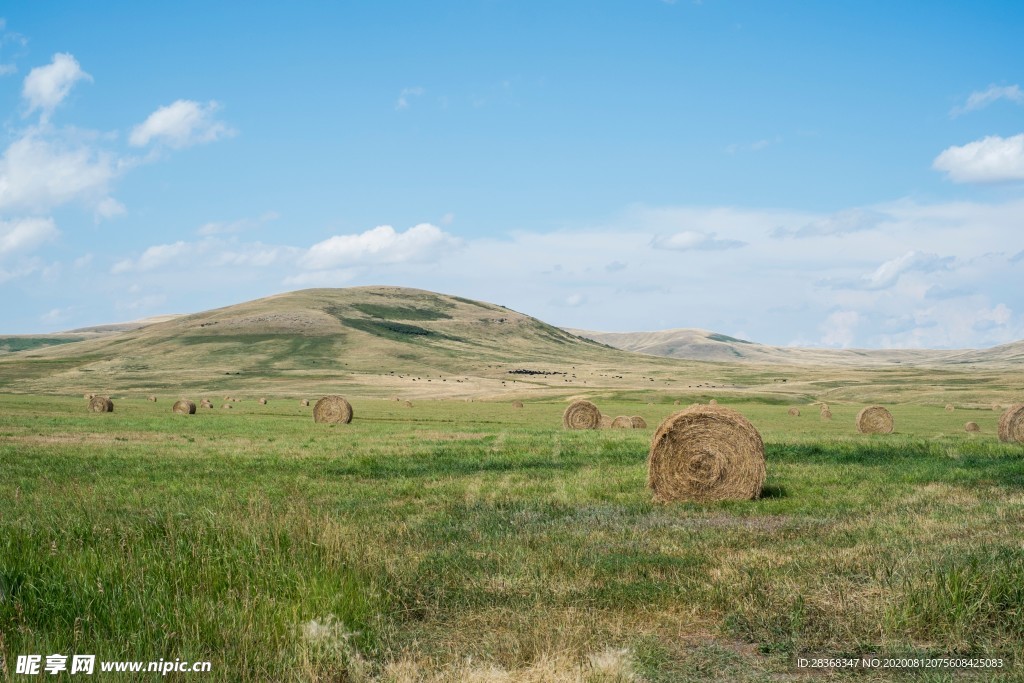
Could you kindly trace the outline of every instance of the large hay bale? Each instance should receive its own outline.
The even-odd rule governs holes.
[[[885,407],[875,405],[863,408],[857,415],[856,420],[856,424],[858,432],[868,434],[874,433],[885,434],[892,433],[894,426],[894,421],[892,415]]]
[[[955,409],[953,405],[951,404],[946,404],[944,410],[947,412],[953,412]]]
[[[523,408],[524,406],[523,402],[517,400],[512,403],[512,407],[515,408]]]
[[[347,424],[351,422],[353,415],[352,405],[343,397],[336,395],[329,395],[318,400],[314,407],[313,412],[314,421],[318,423],[329,423],[333,424],[340,423]]]
[[[1024,443],[1024,404],[1015,404],[1005,411],[1000,418],[998,425],[998,436],[1000,441],[1005,442],[1013,442]]]
[[[109,398],[102,396],[98,396],[94,395],[90,400],[88,406],[89,411],[98,413],[113,412],[114,408],[113,403]]]
[[[830,410],[827,409],[820,412],[820,419],[824,421],[831,421],[833,416]]]
[[[603,429],[611,428],[613,420],[613,417],[603,414],[601,414],[600,428]]]
[[[632,429],[633,425],[632,418],[628,416],[618,416],[612,420],[611,427],[614,428]]]
[[[304,407],[308,407],[309,405],[309,400],[307,399],[302,399],[300,402],[300,406]]]
[[[640,416],[631,416],[632,427],[639,429],[646,428],[648,426],[645,420]]]
[[[267,399],[261,397],[258,401],[259,404],[262,405],[266,405],[267,403]]]
[[[598,429],[601,424],[601,413],[597,406],[590,401],[582,400],[575,400],[566,409],[563,414],[563,427],[567,429]]]
[[[196,404],[190,400],[182,399],[175,402],[172,407],[172,412],[176,414],[194,414],[196,411]]]
[[[791,407],[788,411],[788,415],[796,417],[800,417],[800,411],[799,409],[795,407]]]
[[[976,422],[970,421],[966,422],[964,427],[966,432],[980,432],[980,427]]]
[[[682,500],[703,502],[733,499],[737,500],[754,499],[760,495],[766,475],[763,441],[755,427],[741,414],[729,408],[714,406],[693,406],[667,417],[657,429],[653,438],[648,461],[648,485],[653,491],[655,500],[663,502]]]

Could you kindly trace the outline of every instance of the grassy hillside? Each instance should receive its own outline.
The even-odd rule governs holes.
[[[1017,402],[1024,382],[1024,365],[971,363],[941,365],[805,362],[786,364],[756,360],[741,363],[688,361],[626,352],[577,336],[498,305],[419,290],[385,287],[362,287],[343,289],[312,289],[289,293],[174,319],[59,347],[25,351],[0,357],[0,392],[76,395],[96,393],[138,397],[153,394],[169,397],[181,394],[304,397],[334,391],[362,396],[419,399],[497,399],[582,396],[659,403],[705,401],[712,398],[785,404],[825,401],[947,404],[978,408]],[[759,346],[720,336],[709,343],[748,347]]]

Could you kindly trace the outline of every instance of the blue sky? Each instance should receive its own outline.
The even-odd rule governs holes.
[[[388,284],[425,288],[499,303],[560,325],[612,331],[699,327],[767,343],[849,347],[981,347],[1024,338],[1024,52],[1024,4],[1007,2],[753,2],[636,0],[556,3],[468,1],[451,3],[19,3],[6,6],[0,36],[0,299],[0,333],[44,332],[165,313],[198,311],[304,287]]]

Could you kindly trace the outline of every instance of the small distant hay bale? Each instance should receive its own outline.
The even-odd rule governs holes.
[[[409,400],[405,400],[404,402],[403,400],[403,406],[408,408],[412,408],[413,407],[413,403]]]
[[[680,401],[678,399],[673,401],[673,405],[677,406],[680,405]]]
[[[523,402],[517,400],[512,403],[512,407],[515,408],[523,408],[524,406]]]
[[[788,411],[788,415],[795,417],[799,417],[801,413],[799,409],[795,407],[791,407]]]
[[[225,409],[229,410],[234,408],[233,407],[230,403],[226,403],[221,406],[221,409]]]
[[[150,395],[147,400],[151,402],[157,402],[157,397],[153,395]]]
[[[90,400],[94,398],[96,394],[88,393],[87,393],[82,396],[86,400]]]
[[[309,400],[307,399],[302,399],[300,402],[300,406],[304,407],[308,407],[309,405]]]
[[[820,412],[820,417],[822,421],[831,421],[833,416],[831,411],[827,409]]]
[[[601,414],[600,428],[603,429],[611,428],[613,420],[613,417],[603,414]]]
[[[954,412],[955,408],[952,404],[946,404],[944,410],[947,412]]]
[[[632,427],[636,429],[640,429],[647,428],[647,424],[645,420],[640,416],[633,416],[630,418],[632,423]]]
[[[713,406],[717,406],[718,405],[718,401],[716,399],[712,399],[709,401],[709,405]]]
[[[632,418],[628,416],[618,416],[612,420],[611,428],[622,429],[632,429],[633,425]]]
[[[201,408],[212,409],[213,405],[211,401],[205,399],[201,401],[200,406]]]
[[[175,402],[172,407],[172,412],[176,414],[195,414],[196,410],[196,404],[190,400],[182,399]]]
[[[321,423],[337,424],[338,423],[347,424],[351,422],[353,415],[352,405],[344,398],[337,395],[329,395],[318,400],[314,407],[313,412],[314,422]]]
[[[826,403],[822,402],[819,407],[820,412],[824,412],[825,411],[830,410],[830,406]]]
[[[108,397],[93,395],[89,402],[88,407],[90,412],[100,413],[113,412],[114,408],[113,402]]]
[[[993,403],[991,406],[992,411],[997,412],[1003,409],[1001,405],[997,403]]]
[[[998,436],[1000,441],[1005,442],[1011,442],[1024,443],[1024,404],[1015,404],[1005,411],[1000,418],[998,425]]]
[[[863,408],[857,415],[856,420],[856,424],[858,432],[868,434],[876,433],[881,434],[887,434],[892,433],[894,426],[894,421],[892,415],[885,407],[875,405]]]
[[[653,438],[648,460],[648,486],[653,492],[655,501],[665,502],[686,500],[700,502],[755,499],[760,495],[766,475],[763,441],[755,427],[739,413],[729,408],[714,406],[692,406],[668,417],[658,427]]]
[[[964,428],[966,432],[980,432],[980,427],[976,422],[970,421],[965,423]]]
[[[601,424],[601,413],[597,406],[591,402],[586,400],[575,400],[566,409],[563,414],[563,427],[567,429],[598,429]]]
[[[266,405],[267,403],[267,399],[261,397],[258,401],[259,404],[262,405]]]

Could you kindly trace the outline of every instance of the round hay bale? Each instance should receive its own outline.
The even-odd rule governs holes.
[[[970,421],[965,423],[964,428],[966,432],[980,432],[980,427],[976,422]]]
[[[201,401],[200,406],[202,408],[212,409],[213,405],[211,401],[205,399]]]
[[[799,417],[801,413],[799,409],[795,407],[791,407],[788,411],[788,415],[795,417]]]
[[[1000,418],[998,425],[998,436],[1000,441],[1005,442],[1013,442],[1024,443],[1024,404],[1015,404],[1005,411]]]
[[[147,400],[151,402],[157,402],[157,397],[152,395],[150,396],[149,396]]]
[[[314,407],[313,412],[314,421],[318,423],[329,423],[333,424],[340,423],[347,424],[351,422],[353,415],[352,405],[343,397],[336,395],[329,395],[318,400]]]
[[[991,408],[994,412],[998,412],[1002,409],[1001,405],[997,403],[992,403]]]
[[[413,406],[412,402],[408,400],[406,400],[403,402],[403,406],[408,408],[412,408]]]
[[[709,401],[709,405],[713,406],[717,406],[718,404],[717,400],[716,399],[712,399]]]
[[[636,429],[640,429],[647,428],[647,424],[645,420],[640,416],[633,416],[630,418],[632,423],[632,427]]]
[[[830,410],[830,406],[826,403],[822,402],[819,407],[819,411],[823,412],[827,410]]]
[[[830,410],[826,409],[826,410],[821,411],[820,416],[821,420],[828,421],[832,420],[832,414]]]
[[[96,394],[87,393],[82,396],[86,400],[90,400],[94,398]]]
[[[760,495],[766,475],[764,445],[756,428],[741,414],[729,408],[713,406],[694,406],[671,415],[662,422],[654,434],[648,460],[648,486],[653,492],[655,501],[665,502],[680,500],[704,502],[710,501],[755,499]]]
[[[109,398],[95,395],[90,400],[88,406],[89,411],[99,413],[113,412],[114,408],[113,403]]]
[[[513,408],[523,408],[524,406],[523,402],[519,401],[515,401],[511,404]]]
[[[566,409],[563,414],[563,427],[567,429],[598,429],[601,424],[601,413],[597,406],[590,401],[582,400],[575,400]]]
[[[172,405],[172,412],[176,414],[194,414],[196,411],[196,404],[190,400],[182,399]]]
[[[632,429],[633,425],[632,418],[627,416],[618,416],[612,420],[611,427],[613,428]]]
[[[611,428],[613,420],[613,417],[603,414],[601,414],[600,428],[603,429]]]
[[[302,399],[300,402],[300,406],[304,407],[308,407],[309,405],[309,400],[307,399]]]
[[[868,434],[874,433],[885,434],[892,433],[894,426],[893,418],[890,412],[885,408],[881,406],[870,406],[862,409],[858,414],[856,418],[856,423],[858,432]]]
[[[680,405],[680,401],[678,399],[673,401],[673,405],[677,406]]]
[[[955,409],[953,405],[951,404],[946,404],[944,410],[947,412],[953,412]]]
[[[267,399],[261,397],[258,401],[259,404],[262,405],[266,405],[267,403]]]
[[[233,408],[233,407],[230,403],[226,403],[221,406],[221,409],[225,409],[229,410]]]

